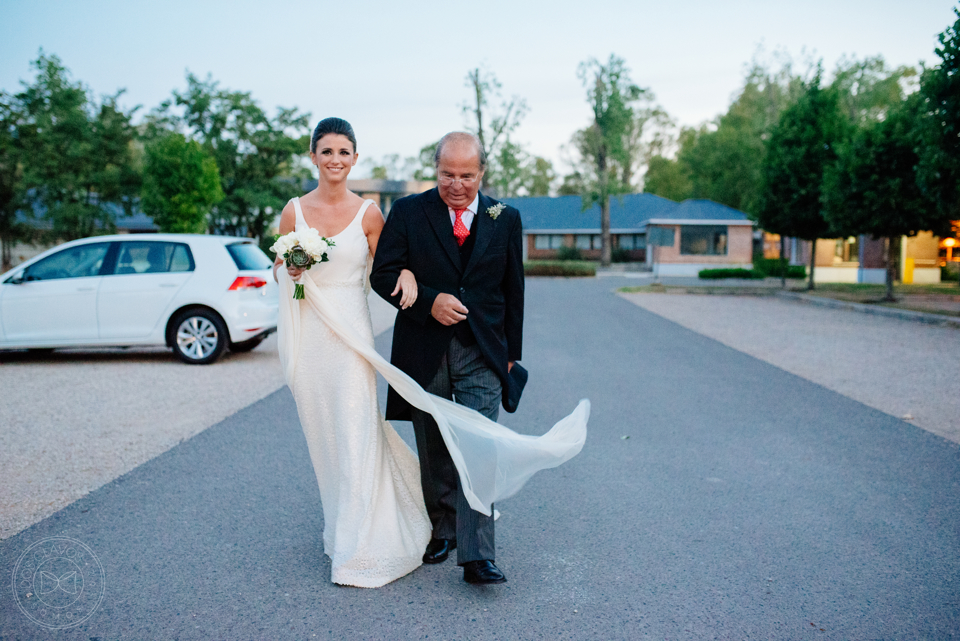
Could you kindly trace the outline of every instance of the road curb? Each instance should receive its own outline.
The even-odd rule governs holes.
[[[885,307],[832,299],[801,293],[780,291],[775,294],[780,297],[820,306],[838,309],[845,309],[863,313],[937,325],[946,325],[960,328],[960,317],[954,317],[936,314],[896,309]]]

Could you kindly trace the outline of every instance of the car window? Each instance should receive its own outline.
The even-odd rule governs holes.
[[[192,256],[187,245],[180,243],[153,241],[121,241],[119,253],[114,271],[117,275],[192,271],[194,267]]]
[[[90,277],[99,275],[105,257],[111,243],[91,243],[64,249],[35,263],[27,268],[25,272],[25,280],[31,281],[70,278]]]
[[[252,243],[236,243],[227,245],[227,249],[239,270],[261,270],[270,269],[273,263],[259,247]]]

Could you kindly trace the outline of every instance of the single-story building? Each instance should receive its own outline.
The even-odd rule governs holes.
[[[744,212],[707,200],[689,200],[679,203],[652,194],[642,193],[610,197],[610,228],[613,248],[620,261],[640,262],[666,276],[696,276],[701,269],[716,267],[752,269],[753,225]],[[597,204],[583,212],[580,196],[508,198],[502,200],[520,210],[524,231],[524,260],[555,259],[562,248],[576,248],[585,259],[596,260],[600,259],[600,210]]]
[[[131,216],[125,216],[121,207],[107,202],[106,207],[111,211],[115,220],[116,233],[120,234],[133,233],[155,233],[159,231],[159,226],[155,224],[151,218],[135,207],[134,212]],[[18,241],[13,243],[10,249],[11,266],[15,266],[40,254],[56,244],[22,242]],[[50,230],[50,223],[44,220],[39,221],[28,219],[21,212],[18,216],[18,223],[27,224],[41,230]]]
[[[814,278],[817,283],[844,283],[883,284],[886,279],[886,239],[875,239],[868,235],[843,238],[819,239],[817,243]],[[959,242],[956,238],[938,238],[930,232],[920,232],[914,237],[900,237],[900,249],[897,264],[897,279],[904,284],[916,283],[920,284],[941,282],[940,266],[953,259],[953,255],[944,251],[944,247],[952,247]],[[786,243],[786,251],[790,264],[809,266],[812,242],[789,237]],[[764,233],[764,256],[768,258],[779,258],[779,235]]]

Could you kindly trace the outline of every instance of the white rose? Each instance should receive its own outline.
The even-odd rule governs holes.
[[[270,249],[278,256],[281,257],[300,242],[298,241],[297,232],[293,231],[279,238]]]
[[[312,233],[306,234],[301,237],[301,246],[312,256],[319,261],[328,249],[328,245],[316,230],[311,230]]]

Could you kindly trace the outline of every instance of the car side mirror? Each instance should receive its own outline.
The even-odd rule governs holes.
[[[22,271],[21,273],[16,275],[10,279],[9,283],[16,285],[22,284],[25,280],[25,275]]]

